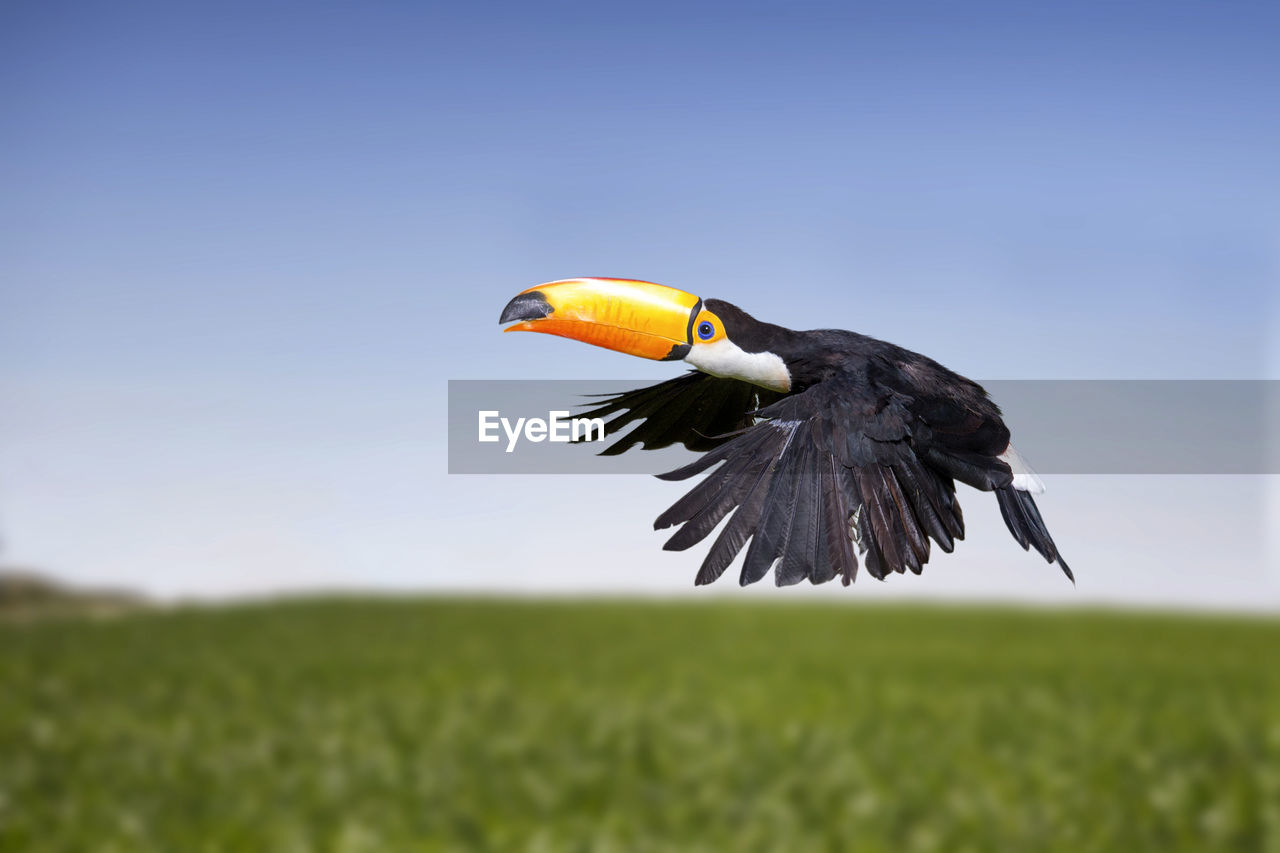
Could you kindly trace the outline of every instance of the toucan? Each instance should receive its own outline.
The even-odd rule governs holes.
[[[693,462],[658,477],[672,482],[708,474],[656,520],[655,530],[681,525],[663,548],[682,551],[703,540],[728,516],[694,579],[700,585],[716,581],[746,545],[739,581],[744,586],[760,580],[773,568],[776,585],[854,581],[860,560],[877,580],[907,570],[920,575],[934,543],[948,554],[965,534],[955,483],[994,493],[1006,526],[1024,550],[1033,548],[1075,582],[1032,498],[1043,485],[1014,449],[1000,410],[981,386],[921,354],[856,332],[832,329],[797,331],[757,320],[735,305],[647,281],[605,278],[575,278],[537,285],[514,296],[499,316],[507,331],[539,331],[654,360],[687,362],[694,370],[669,381],[608,397],[584,416],[607,419],[607,436],[635,426],[602,453],[608,455],[680,444],[702,455]]]

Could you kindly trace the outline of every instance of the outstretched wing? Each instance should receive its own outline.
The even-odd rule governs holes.
[[[639,421],[638,425],[625,436],[605,449],[601,455],[618,455],[639,444],[645,449],[659,449],[679,442],[691,450],[701,452],[723,445],[733,434],[755,423],[754,412],[781,399],[782,395],[739,380],[715,377],[698,371],[691,371],[685,375],[655,385],[611,396],[598,407],[577,416],[591,418],[612,418],[606,422],[606,436],[616,435],[627,426]]]
[[[721,464],[655,522],[655,529],[683,525],[663,547],[681,551],[701,541],[732,511],[702,565],[695,582],[706,585],[719,577],[750,539],[740,577],[743,586],[760,580],[776,562],[775,579],[780,587],[807,579],[816,585],[840,575],[846,585],[856,577],[860,554],[872,576],[883,579],[889,572],[920,571],[930,557],[931,541],[949,553],[965,531],[952,477],[921,461],[913,445],[910,397],[848,381],[831,380],[775,403],[759,412],[763,420],[688,465],[660,476],[669,480],[683,480]]]

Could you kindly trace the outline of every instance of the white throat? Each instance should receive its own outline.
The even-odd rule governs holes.
[[[775,354],[766,352],[747,353],[725,337],[713,343],[695,343],[684,360],[702,372],[718,377],[740,379],[772,390],[784,392],[789,391],[791,386],[791,377],[782,358]]]

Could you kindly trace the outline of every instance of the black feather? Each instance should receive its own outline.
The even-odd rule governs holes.
[[[681,443],[691,450],[700,452],[713,449],[729,439],[731,433],[752,425],[756,409],[776,402],[783,395],[734,379],[715,377],[691,370],[684,375],[656,385],[610,396],[594,408],[577,417],[610,418],[605,425],[605,437],[614,437],[631,424],[639,422],[630,432],[604,450],[600,455],[618,455],[640,444],[646,449],[655,449]]]
[[[760,457],[755,450],[769,440],[768,433],[762,433],[744,437],[744,441],[723,445],[721,449],[709,452],[694,463],[699,470],[721,461],[725,461],[724,465],[708,476],[655,520],[654,529],[662,529],[688,521],[720,497],[726,485],[743,476],[746,469],[760,462]],[[691,465],[659,476],[663,480],[683,479],[698,471],[684,473]]]
[[[704,455],[691,463],[658,476],[667,481],[706,475],[655,520],[655,528],[679,526],[664,547],[679,551],[704,540],[723,523],[695,578],[698,585],[715,581],[745,548],[739,583],[758,582],[773,568],[777,585],[827,582],[838,575],[848,585],[862,564],[872,576],[883,580],[889,573],[922,572],[935,543],[948,552],[964,537],[964,518],[956,496],[956,481],[996,493],[1004,521],[1019,544],[1036,550],[1070,575],[1030,495],[1011,489],[1012,471],[1001,457],[1008,445],[1008,431],[996,406],[977,385],[916,354],[857,334],[828,330],[799,334],[771,326],[765,350],[741,337],[748,316],[727,305],[726,333],[748,352],[780,352],[775,348],[798,340],[809,348],[801,359],[785,358],[796,391],[784,395],[739,381],[692,373],[652,387],[609,397],[586,415],[607,418],[608,436],[630,427],[605,453],[619,453],[636,446],[655,448],[680,443]]]
[[[797,424],[788,437],[778,460],[763,507],[761,518],[746,555],[738,583],[744,586],[759,580],[767,573],[774,561],[784,553],[793,521],[798,489],[797,469],[801,454],[788,451],[792,445],[807,438],[807,431],[803,424]]]
[[[740,504],[711,547],[700,569],[695,582],[700,585],[712,582],[723,573],[757,529],[775,469],[772,461],[781,453],[791,430],[775,430],[770,424],[767,428],[773,433],[775,445],[768,448],[767,463],[762,468]]]
[[[761,470],[771,464],[768,459],[745,455],[731,460],[701,483],[699,487],[711,483],[719,486],[714,495],[710,497],[698,511],[685,520],[683,527],[665,543],[664,550],[684,550],[705,538],[725,516],[737,506],[758,477]]]
[[[852,508],[855,504],[850,471],[833,457],[828,457],[830,472],[830,499],[831,514],[828,524],[828,549],[832,556],[833,568],[838,569],[844,585],[850,585],[856,577],[859,564],[850,529]]]
[[[812,576],[818,545],[817,535],[820,516],[819,505],[821,497],[818,493],[819,481],[817,467],[816,450],[811,441],[796,449],[799,459],[795,486],[796,500],[785,545],[780,561],[775,569],[775,582],[777,586],[793,585]]]
[[[1043,521],[1033,497],[1030,493],[1009,487],[996,490],[996,494],[1002,516],[1010,532],[1025,550],[1032,546],[1050,563],[1057,563],[1067,577],[1074,582],[1074,575],[1059,553],[1056,546]]]

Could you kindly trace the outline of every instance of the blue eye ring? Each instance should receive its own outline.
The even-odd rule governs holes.
[[[715,333],[714,326],[708,321],[703,321],[698,325],[697,330],[698,336],[703,340],[708,340],[713,337]]]

